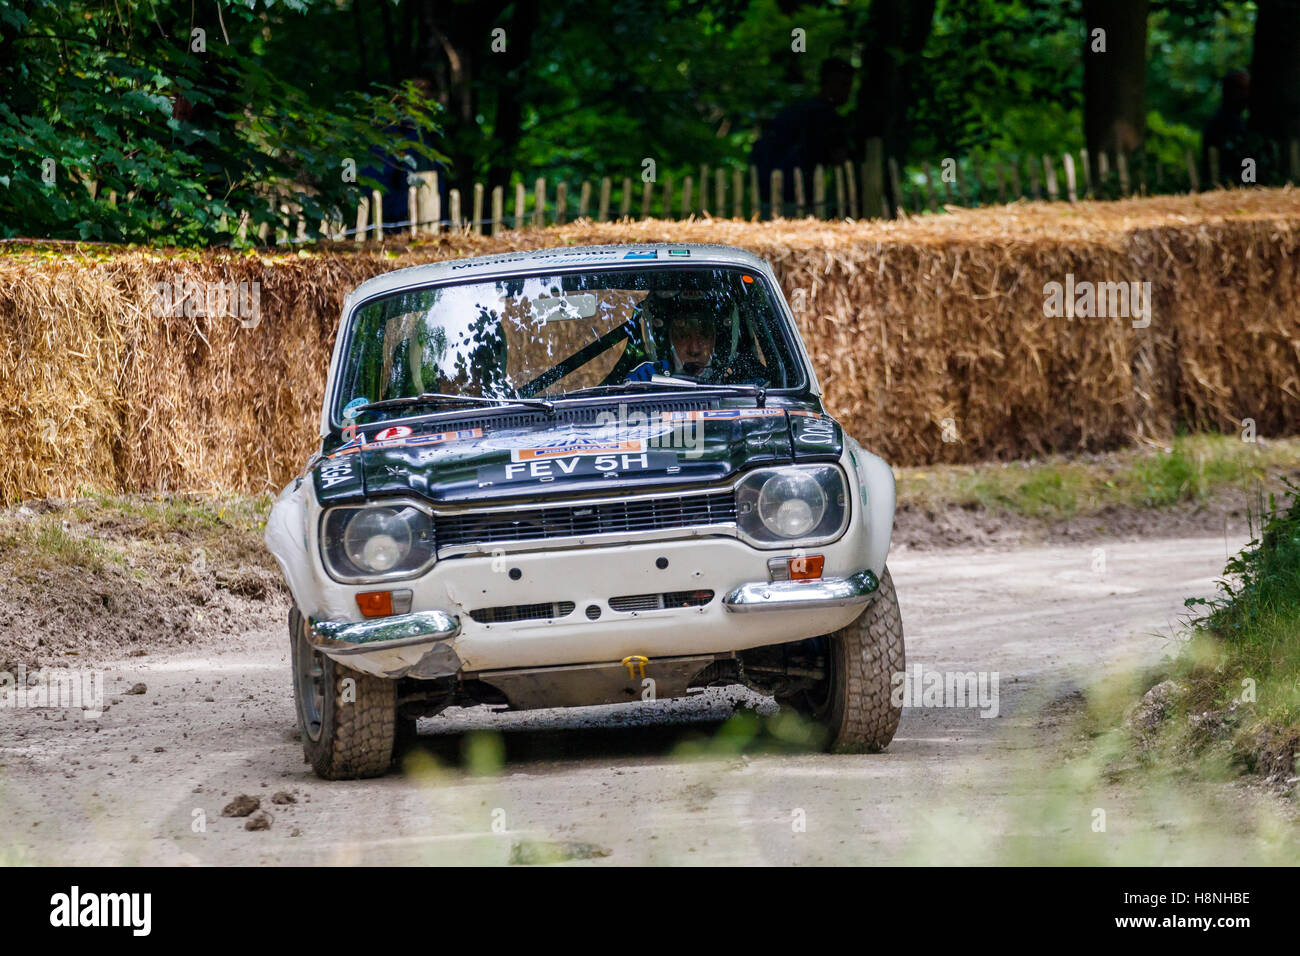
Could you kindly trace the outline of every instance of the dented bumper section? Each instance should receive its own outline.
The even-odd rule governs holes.
[[[843,607],[869,603],[879,587],[878,577],[869,569],[864,569],[843,578],[832,578],[748,583],[734,589],[723,598],[723,604],[729,612],[748,612],[778,610],[788,611],[802,608]]]
[[[357,622],[312,620],[309,639],[315,648],[357,670],[377,676],[393,679],[407,676],[428,679],[456,675],[462,664],[451,644],[461,631],[460,617],[441,610],[426,610]]]

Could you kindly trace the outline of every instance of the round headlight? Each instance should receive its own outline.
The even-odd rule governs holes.
[[[782,538],[796,538],[806,534],[819,525],[826,511],[827,498],[819,483],[808,472],[793,471],[773,474],[763,485],[758,497],[757,508],[760,519],[769,531]]]
[[[344,550],[349,560],[360,569],[375,573],[382,573],[392,569],[407,556],[411,548],[411,534],[409,526],[392,508],[369,508],[358,512],[348,520],[344,533]]]

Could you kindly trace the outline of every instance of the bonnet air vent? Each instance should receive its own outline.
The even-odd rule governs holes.
[[[652,402],[640,402],[635,396],[615,395],[600,404],[558,410],[553,418],[542,411],[524,411],[478,417],[459,417],[449,421],[449,425],[458,429],[478,428],[486,431],[515,429],[555,423],[579,425],[596,424],[602,415],[616,414],[618,404],[625,404],[630,411],[653,419],[659,412],[692,411],[715,407],[717,402],[690,398],[674,399],[658,399]]]

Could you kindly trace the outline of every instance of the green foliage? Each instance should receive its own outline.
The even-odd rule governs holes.
[[[1012,2],[940,0],[917,88],[918,99],[913,112],[914,138],[911,158],[935,161],[935,157],[958,155],[980,146],[1005,155],[1022,152],[1031,155],[1052,154],[1082,146],[1082,0],[1016,0]]]
[[[1213,599],[1188,599],[1188,607],[1203,606],[1207,611],[1198,623],[1206,630],[1230,642],[1259,641],[1264,635],[1276,635],[1278,623],[1288,623],[1292,629],[1290,642],[1300,648],[1300,630],[1295,629],[1300,622],[1300,486],[1286,482],[1292,494],[1289,506],[1279,507],[1275,496],[1270,495],[1268,508],[1262,513],[1260,534],[1243,550],[1228,561],[1224,572],[1236,580],[1225,579],[1219,583],[1220,596]]]
[[[352,222],[358,199],[380,184],[364,174],[378,160],[442,165],[452,186],[562,180],[632,179],[638,201],[644,162],[653,159],[658,179],[683,177],[710,168],[744,168],[765,120],[816,92],[818,68],[830,56],[846,57],[858,70],[854,96],[859,103],[884,95],[880,65],[865,59],[872,0],[546,0],[534,8],[502,0],[296,0],[277,3],[170,4],[156,0],[0,0],[0,231],[0,235],[204,245],[236,242],[242,215],[250,240],[266,225],[270,238],[292,232],[300,215],[313,233],[321,220]],[[1032,163],[1082,147],[1083,0],[938,0],[930,35],[911,80],[901,159],[910,180],[922,160],[984,156],[984,194],[970,196],[964,171],[956,200],[991,199],[990,161]],[[1160,164],[1165,188],[1185,183],[1185,153],[1199,148],[1199,131],[1218,107],[1221,75],[1248,63],[1256,5],[1242,0],[1150,0],[1147,158]],[[508,53],[489,49],[494,27],[509,27]],[[416,92],[415,77],[430,84],[434,99]],[[357,182],[343,177],[348,158],[356,164]],[[791,49],[799,29],[807,52]],[[447,47],[461,67],[450,69]]]
[[[340,90],[321,103],[257,53],[264,14],[243,6],[221,7],[210,23],[175,19],[164,25],[152,4],[131,0],[110,4],[79,0],[67,4],[40,0],[6,5],[0,18],[0,76],[18,92],[0,106],[0,216],[4,235],[193,244],[233,241],[242,214],[253,236],[261,224],[285,229],[301,215],[310,223],[350,219],[360,190],[378,185],[360,175],[351,183],[344,174],[347,159],[360,171],[391,146],[391,131],[398,128],[420,130],[424,142],[409,142],[410,150],[433,160],[440,155],[428,145],[435,129],[433,106],[405,89]],[[294,210],[283,217],[278,207],[284,203]]]

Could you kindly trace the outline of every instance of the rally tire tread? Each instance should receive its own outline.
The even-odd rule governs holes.
[[[331,661],[327,665],[327,675],[332,672],[334,703],[327,705],[333,713],[333,734],[322,734],[321,746],[312,757],[312,766],[319,775],[327,779],[353,779],[379,776],[387,772],[391,765],[396,725],[395,682],[355,671]],[[355,702],[341,703],[347,679],[355,681]]]
[[[301,713],[299,719],[305,756],[318,776],[331,780],[356,779],[380,776],[389,770],[393,759],[397,726],[396,699],[396,682],[347,668],[322,655],[325,682],[330,691],[324,703],[320,739],[312,740],[305,730]],[[305,644],[305,639],[298,635],[305,624],[299,613],[291,615],[291,639]],[[343,702],[348,679],[354,681],[354,700]]]
[[[882,575],[876,597],[856,620],[831,636],[832,653],[842,672],[840,699],[835,702],[828,728],[831,734],[831,750],[854,752],[884,750],[892,740],[900,722],[902,708],[892,702],[893,675],[905,672],[905,649],[901,616],[892,579],[887,567]]]

